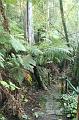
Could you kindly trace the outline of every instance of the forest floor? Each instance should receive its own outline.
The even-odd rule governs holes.
[[[48,87],[48,91],[41,91],[41,90],[37,92],[34,92],[34,94],[32,90],[32,94],[30,90],[31,99],[32,98],[30,102],[26,104],[28,105],[25,106],[26,112],[26,113],[30,115],[29,118],[30,116],[30,120],[63,120],[61,112],[62,108],[61,107],[61,103],[59,102],[60,96],[61,98],[60,85],[58,83],[60,82],[55,83],[57,84],[50,84],[52,85]]]

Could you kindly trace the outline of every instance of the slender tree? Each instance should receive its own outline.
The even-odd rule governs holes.
[[[32,0],[27,0],[26,13],[24,27],[25,25],[25,36],[27,39],[30,45],[32,45],[34,43],[34,39],[33,26],[33,22],[32,9]]]
[[[64,30],[65,37],[67,44],[68,47],[70,47],[69,42],[68,34],[66,24],[64,15],[63,4],[62,0],[59,0],[60,6],[61,17]]]
[[[46,15],[47,13],[47,17],[46,30],[46,38],[48,41],[49,37],[49,33],[48,35],[49,30],[49,26],[50,14],[50,1],[49,0],[46,1],[47,3],[46,2],[47,6],[47,10]]]

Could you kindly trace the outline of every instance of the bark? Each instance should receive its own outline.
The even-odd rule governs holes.
[[[5,13],[5,10],[2,0],[0,0],[0,13],[3,18],[3,22],[2,25],[5,31],[9,32],[10,34],[9,25],[8,19]]]
[[[50,86],[51,85],[50,76],[50,72],[48,72],[48,85]]]
[[[79,95],[78,93],[78,98],[77,109],[77,119],[79,120]]]
[[[47,17],[46,30],[46,40],[49,40],[49,33],[48,35],[49,30],[49,26],[50,14],[50,1],[48,0],[47,1],[46,5],[47,3],[47,10],[46,15],[47,13]]]
[[[65,94],[66,94],[68,90],[68,85],[66,80],[65,82]]]
[[[64,31],[65,37],[67,44],[68,47],[70,47],[68,35],[66,24],[64,14],[63,5],[62,0],[59,0],[60,4],[60,9],[62,22]]]
[[[27,38],[27,40],[31,46],[34,42],[34,38],[33,25],[33,17],[32,13],[33,15],[32,10],[32,1],[31,0],[27,0],[26,12],[25,15],[26,13],[24,22],[25,32],[25,38]]]
[[[64,80],[61,80],[61,94],[64,94]]]
[[[39,72],[37,67],[34,67],[34,71],[35,81],[37,81],[38,85],[39,90],[40,89],[47,90],[47,88],[43,82],[40,77]]]
[[[75,57],[74,62],[73,68],[72,71],[72,83],[76,88],[79,84],[79,42],[78,45]]]

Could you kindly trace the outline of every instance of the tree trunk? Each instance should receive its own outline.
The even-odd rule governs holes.
[[[46,30],[46,40],[49,40],[49,26],[50,14],[50,1],[48,0],[47,1],[46,5],[47,3],[47,10],[46,15],[47,13],[47,17]]]
[[[45,90],[49,90],[47,88],[41,79],[39,73],[37,65],[35,68],[34,66],[34,74],[35,82],[36,80],[38,84],[38,88]]]
[[[73,67],[72,71],[73,69],[72,74],[72,83],[75,87],[79,86],[79,42],[78,45],[75,58]]]
[[[62,22],[64,30],[65,37],[67,44],[68,47],[70,47],[68,36],[67,29],[65,21],[64,14],[63,5],[62,0],[59,0],[60,4],[60,9]]]
[[[79,95],[78,93],[78,98],[77,109],[77,119],[79,120]]]
[[[32,1],[31,0],[27,0],[26,13],[24,22],[25,32],[25,38],[27,38],[27,40],[31,46],[34,42],[34,37],[33,26],[33,22],[32,9]]]
[[[10,33],[9,26],[8,17],[7,19],[4,7],[2,0],[0,0],[0,13],[3,18],[3,22],[2,25],[5,31]]]

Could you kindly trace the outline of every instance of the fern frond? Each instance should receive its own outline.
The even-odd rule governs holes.
[[[24,51],[25,53],[26,49],[22,43],[20,43],[22,42],[17,39],[17,41],[14,37],[14,36],[11,35],[11,39],[10,42],[12,46],[15,50],[16,52],[20,51]]]
[[[67,48],[63,48],[53,47],[49,47],[47,48],[42,50],[42,54],[39,55],[39,53],[35,60],[37,61],[37,64],[44,64],[48,62],[49,61],[55,62],[53,61],[58,62],[59,62],[63,59],[69,59],[67,60],[71,59],[72,54],[72,50]]]
[[[4,56],[1,52],[0,54],[0,65],[3,69],[4,67],[4,57],[3,59]]]

